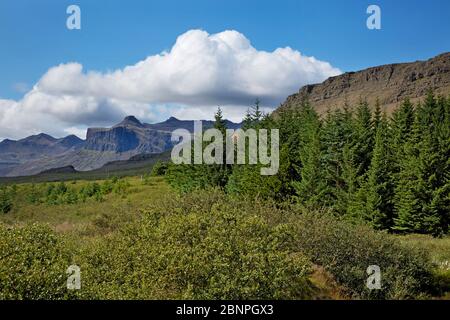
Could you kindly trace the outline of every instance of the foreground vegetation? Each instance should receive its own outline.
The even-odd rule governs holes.
[[[184,195],[177,194],[169,188],[161,177],[139,177],[98,182],[80,181],[64,184],[78,195],[90,189],[95,182],[100,190],[111,184],[128,186],[117,193],[113,191],[102,194],[100,201],[96,196],[87,197],[83,202],[48,201],[47,190],[63,190],[60,184],[24,184],[15,186],[14,207],[6,214],[0,215],[0,298],[5,299],[235,299],[274,299],[357,298],[391,299],[444,296],[448,279],[445,275],[449,249],[448,239],[425,238],[425,242],[412,237],[394,236],[374,231],[368,226],[350,223],[344,219],[334,217],[326,212],[309,212],[297,205],[279,205],[272,201],[250,201],[233,198],[219,190],[200,191]],[[81,267],[82,289],[70,291],[66,287],[66,268],[72,264]],[[382,290],[370,290],[366,287],[367,267],[373,264],[379,265],[382,272]],[[32,188],[42,191],[41,201],[31,202],[28,196]],[[318,267],[327,275],[325,283],[317,283]]]

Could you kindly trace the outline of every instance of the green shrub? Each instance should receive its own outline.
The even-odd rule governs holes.
[[[345,221],[323,214],[302,214],[296,221],[298,231],[298,244],[311,259],[315,263],[324,267],[334,276],[337,282],[345,286],[352,297],[368,299],[403,299],[420,297],[429,289],[432,282],[432,273],[433,267],[427,254],[423,251],[401,245],[391,236],[374,230],[367,226],[359,225],[353,225]],[[381,270],[381,290],[369,290],[366,286],[366,281],[369,275],[365,272],[370,265],[378,265]]]
[[[41,199],[43,196],[42,190],[36,184],[32,183],[29,188],[26,189],[26,201],[31,204],[39,204],[41,201]]]
[[[129,187],[131,186],[129,182],[124,179],[119,179],[114,182],[113,193],[123,196],[121,197],[125,197],[127,195]]]
[[[84,186],[81,188],[80,193],[84,194],[85,197],[93,197],[96,193],[100,192],[100,185],[96,182],[90,183],[92,182],[88,183]]]
[[[71,257],[63,241],[56,236],[49,228],[36,225],[32,225],[21,228],[8,228],[0,223],[0,299],[66,299],[74,296],[67,289],[67,278],[66,271],[71,263]]]
[[[129,225],[118,235],[112,236],[105,241],[95,243],[83,254],[84,290],[85,297],[107,299],[139,298],[153,299],[282,299],[307,298],[311,296],[311,286],[309,282],[310,264],[301,252],[293,250],[295,232],[290,225],[282,224],[273,226],[247,209],[229,202],[222,194],[212,193],[201,193],[200,197],[192,195],[177,199],[165,199],[161,206],[145,210],[143,220]]]
[[[151,176],[162,176],[166,174],[167,168],[167,163],[161,161],[157,161],[152,167]]]
[[[58,195],[62,195],[66,193],[67,191],[67,187],[65,183],[63,182],[61,182],[57,184],[54,190],[54,192]]]
[[[41,195],[40,189],[33,184],[27,194],[27,199],[29,203],[36,204],[43,202],[50,205],[73,204],[79,203],[77,202],[83,199],[83,196],[79,195],[76,190],[72,187],[68,187],[64,182],[61,182],[57,184],[52,184],[48,185],[45,192],[45,196],[43,201],[41,201],[42,193]]]
[[[193,192],[211,187],[208,179],[204,173],[204,170],[200,166],[196,166],[184,164],[177,164],[169,163],[166,173],[165,178],[168,184],[176,190],[181,193],[186,193]]]
[[[0,213],[6,214],[6,213],[10,212],[13,206],[13,202],[12,197],[7,188],[1,188],[0,191]]]
[[[78,201],[78,195],[76,191],[72,188],[68,188],[66,192],[64,194],[61,199],[62,201],[60,202],[67,204],[76,204]]]
[[[105,180],[101,186],[101,193],[105,195],[111,193],[114,187],[114,183],[110,180]]]

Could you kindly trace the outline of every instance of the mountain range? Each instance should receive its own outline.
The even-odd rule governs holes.
[[[109,128],[88,128],[85,141],[73,135],[58,139],[43,133],[25,138],[17,141],[6,139],[0,142],[0,176],[16,176],[31,175],[56,168],[71,167],[79,171],[85,171],[97,169],[113,161],[127,160],[137,155],[148,154],[158,154],[172,148],[171,135],[172,131],[182,128],[193,132],[194,120],[180,120],[172,117],[163,122],[152,124],[143,123],[133,116],[127,116],[119,123]],[[239,128],[240,124],[225,120],[228,128],[235,129]],[[204,128],[213,127],[213,121],[202,121]]]

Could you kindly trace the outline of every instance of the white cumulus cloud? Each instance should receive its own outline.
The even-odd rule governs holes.
[[[151,56],[135,64],[110,72],[85,71],[80,63],[71,62],[50,68],[24,97],[18,101],[0,99],[0,137],[16,138],[43,131],[58,136],[71,132],[78,133],[89,125],[109,125],[126,115],[132,114],[144,121],[159,121],[171,115],[187,119],[211,118],[218,105],[223,107],[225,116],[238,122],[250,104],[258,97],[266,108],[275,107],[289,95],[295,92],[303,85],[320,82],[331,76],[341,74],[340,70],[323,61],[303,55],[299,51],[289,48],[279,48],[271,52],[257,50],[244,35],[236,31],[225,31],[213,35],[201,30],[191,30],[178,37],[170,51]]]

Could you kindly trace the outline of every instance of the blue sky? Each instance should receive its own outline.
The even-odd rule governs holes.
[[[272,50],[278,47],[290,46],[305,54],[327,61],[345,71],[356,70],[375,65],[428,58],[450,49],[450,0],[432,0],[428,1],[410,0],[381,1],[377,0],[316,1],[284,0],[273,1],[249,0],[196,0],[184,1],[162,0],[130,0],[126,1],[110,0],[83,1],[47,0],[5,0],[0,2],[0,98],[17,98],[21,95],[13,88],[16,83],[33,84],[50,67],[64,62],[75,61],[82,63],[87,69],[104,70],[119,68],[136,62],[148,55],[158,53],[171,47],[177,36],[190,29],[200,28],[212,33],[233,29],[245,34],[255,47],[261,50]],[[70,31],[65,28],[66,9],[69,4],[78,4],[82,10],[82,31]],[[366,15],[365,10],[369,4],[378,4],[382,10],[382,30],[372,31],[365,27]]]
[[[343,71],[352,71],[376,65],[425,59],[450,50],[450,0],[387,0],[306,1],[294,0],[264,1],[260,0],[196,0],[184,1],[162,0],[130,0],[126,1],[110,0],[38,0],[1,0],[0,5],[0,99],[12,99],[17,101],[52,67],[62,63],[77,62],[83,66],[83,72],[95,70],[104,73],[138,63],[147,57],[172,48],[178,36],[192,29],[200,29],[212,34],[228,30],[236,30],[247,38],[256,50],[272,52],[278,48],[289,47],[308,57],[313,56]],[[380,5],[382,12],[382,30],[368,30],[366,26],[366,9],[370,3]],[[66,7],[71,4],[79,5],[82,13],[82,29],[75,31],[66,29]]]

